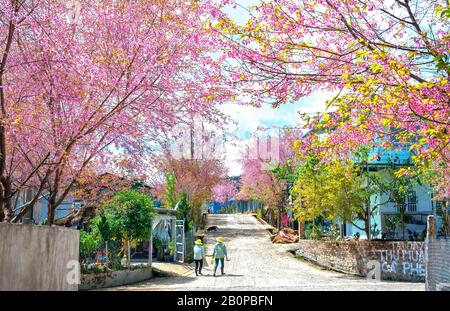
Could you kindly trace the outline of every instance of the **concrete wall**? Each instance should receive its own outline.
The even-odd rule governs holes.
[[[426,270],[426,291],[432,291],[441,290],[450,291],[450,239],[439,239],[431,238],[426,241],[425,249],[426,263],[427,261]]]
[[[130,284],[146,280],[152,277],[152,267],[145,267],[143,268],[138,268],[130,270],[108,271],[109,272],[98,273],[82,274],[81,279],[81,283],[79,286],[79,290],[87,290],[103,288],[112,287]]]
[[[368,261],[373,260],[379,262],[382,280],[424,282],[425,278],[424,242],[407,242],[405,241],[397,242],[357,240],[335,242],[331,241],[299,240],[299,246],[298,255],[321,266],[338,271],[362,276],[366,276],[371,267],[368,268]]]
[[[79,260],[79,232],[76,230],[60,227],[37,226],[17,224],[0,223],[0,291],[11,290],[30,290],[34,291],[39,290],[77,290],[79,285],[73,284],[69,284],[66,279],[67,274],[70,270],[66,266],[70,260]]]

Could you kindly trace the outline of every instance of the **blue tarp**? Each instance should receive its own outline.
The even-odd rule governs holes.
[[[211,213],[215,214],[219,214],[220,213],[222,208],[225,208],[225,203],[214,202],[210,202],[212,203],[209,203],[209,208],[211,209]],[[228,201],[228,205],[230,206],[234,205],[235,201],[232,199]]]
[[[233,200],[229,200],[228,206],[235,205],[236,205],[236,208],[237,212],[242,212],[251,211],[256,212],[260,204],[256,201],[242,201],[238,200],[236,201],[232,199]],[[226,207],[224,203],[215,202],[211,202],[210,204],[209,202],[209,208],[211,209],[211,213],[216,214],[217,214],[221,213],[221,209]]]

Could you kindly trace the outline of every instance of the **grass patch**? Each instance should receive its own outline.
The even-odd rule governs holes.
[[[294,258],[298,260],[306,263],[310,263],[310,262],[300,255],[294,252],[293,254]]]

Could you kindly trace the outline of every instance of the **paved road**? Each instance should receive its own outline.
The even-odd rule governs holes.
[[[254,217],[250,215],[210,215],[208,221],[209,226],[214,224],[219,227],[219,232],[210,234],[206,237],[207,251],[207,261],[209,262],[213,244],[217,236],[223,236],[228,249],[230,260],[225,263],[225,276],[212,277],[212,267],[204,267],[204,276],[196,277],[193,272],[183,276],[158,278],[138,284],[114,288],[116,290],[420,290],[424,290],[424,283],[386,282],[368,282],[365,278],[349,276],[344,274],[320,269],[308,263],[298,260],[286,251],[286,245],[276,245],[272,244],[266,231],[260,222]]]

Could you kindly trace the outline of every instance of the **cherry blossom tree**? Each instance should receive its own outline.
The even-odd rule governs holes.
[[[163,172],[174,174],[176,182],[175,189],[178,194],[186,193],[192,207],[191,216],[195,226],[198,228],[201,220],[201,208],[203,204],[213,199],[215,187],[221,183],[226,177],[227,171],[222,162],[216,159],[206,159],[202,160],[196,159],[175,158],[168,154],[161,157],[160,168]]]
[[[0,220],[17,222],[42,196],[49,201],[48,223],[53,224],[55,210],[86,172],[98,175],[112,168],[122,167],[125,172],[135,171],[148,163],[162,134],[181,121],[191,119],[197,115],[215,120],[213,102],[218,103],[230,96],[219,89],[220,82],[209,80],[216,64],[207,54],[213,52],[203,38],[202,7],[197,4],[174,1],[100,1],[88,0],[78,1],[74,12],[69,10],[64,2],[45,0],[1,0],[0,5],[0,41],[0,105],[1,109],[0,138]],[[28,187],[36,190],[32,199],[22,207],[13,206],[13,197]]]
[[[233,198],[237,195],[237,186],[236,182],[228,180],[217,185],[213,188],[213,192],[214,200],[217,202],[225,204],[226,207],[228,207],[229,200]]]
[[[346,154],[350,156],[361,144],[386,148],[411,147],[414,163],[420,172],[430,176],[429,180],[443,197],[448,197],[450,192],[449,184],[449,101],[450,47],[449,28],[450,8],[447,0],[394,0],[356,1],[314,0],[296,1],[288,0],[262,1],[248,10],[249,16],[247,23],[238,26],[223,8],[239,5],[239,1],[226,0],[210,8],[215,18],[209,25],[210,32],[223,50],[223,59],[233,59],[228,64],[229,78],[255,102],[267,101],[275,105],[292,102],[316,92],[326,90],[334,92],[336,96],[328,100],[327,105],[331,112],[323,113],[312,119],[305,115],[308,127],[319,130],[328,129],[327,148],[329,158]]]
[[[243,154],[242,162],[243,168],[243,173],[241,177],[241,185],[238,199],[257,200],[269,208],[269,216],[273,221],[277,220],[280,228],[282,213],[286,204],[285,199],[286,198],[287,184],[295,170],[295,158],[294,143],[302,140],[302,131],[297,129],[284,129],[263,137],[256,135],[249,145],[247,150]]]

